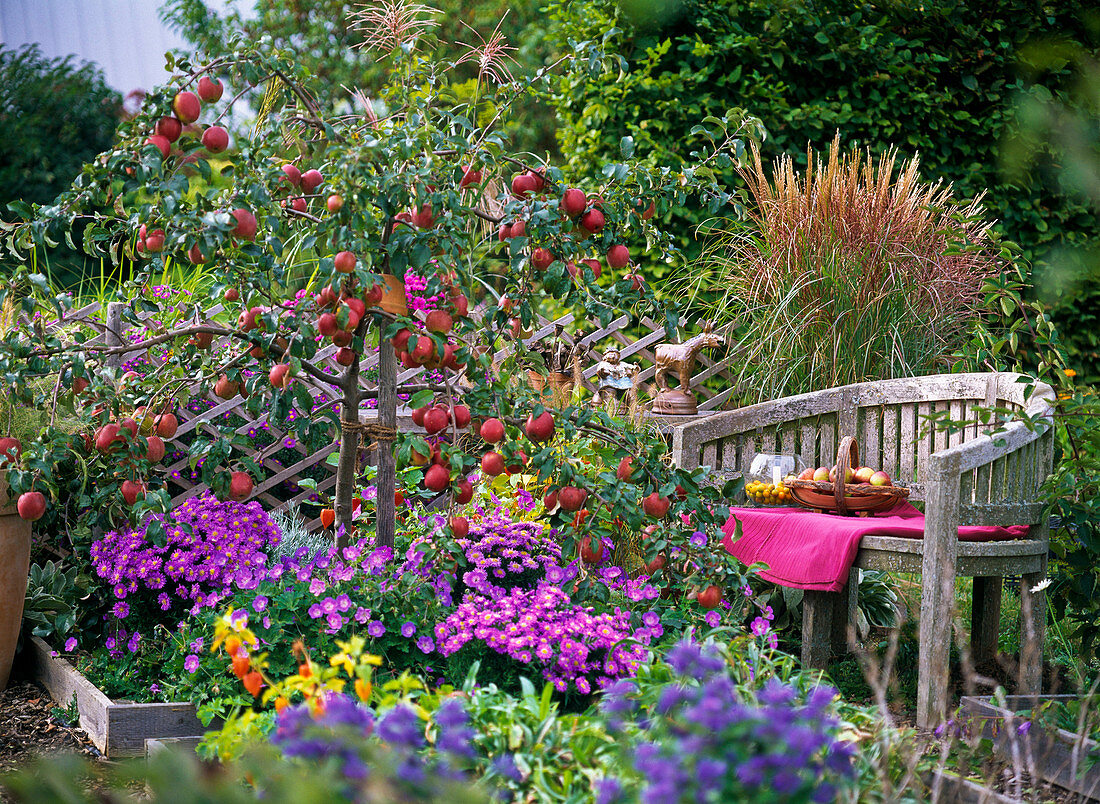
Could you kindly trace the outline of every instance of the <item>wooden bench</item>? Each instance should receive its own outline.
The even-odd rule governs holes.
[[[945,719],[948,699],[948,661],[955,607],[955,582],[958,575],[974,578],[971,650],[978,661],[996,653],[1003,577],[1021,575],[1021,643],[1019,682],[1021,694],[1040,692],[1046,607],[1044,590],[1031,591],[1046,575],[1049,534],[1038,498],[1039,487],[1052,470],[1053,438],[1050,415],[1054,391],[1043,383],[1026,384],[1022,376],[1009,373],[972,373],[867,382],[757,404],[674,428],[673,459],[681,468],[711,467],[721,481],[745,474],[756,452],[798,453],[808,466],[833,465],[839,439],[848,434],[858,438],[862,464],[881,468],[911,491],[910,501],[923,502],[926,520],[924,540],[883,537],[864,537],[854,567],[922,573],[919,642],[918,725],[929,728]],[[854,570],[844,593],[807,592],[804,598],[802,661],[808,666],[823,667],[834,649],[843,645],[856,601]],[[959,542],[956,529],[962,525],[1030,525],[1027,539],[995,542]],[[971,411],[976,407],[1003,407],[1039,420],[1038,427],[1017,419],[1001,425],[981,425]],[[924,417],[936,411],[949,411],[951,419],[973,421],[964,430],[950,434],[932,428]]]

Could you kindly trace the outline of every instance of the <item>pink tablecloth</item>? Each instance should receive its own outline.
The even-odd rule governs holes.
[[[924,515],[904,500],[896,507],[868,517],[849,517],[791,508],[730,508],[731,516],[723,528],[725,534],[724,547],[745,564],[761,562],[769,567],[759,573],[761,577],[783,586],[820,591],[838,591],[845,585],[862,537],[868,535],[923,538]],[[1027,526],[1005,527],[959,527],[959,539],[966,541],[985,541],[1021,538],[1027,535]],[[733,536],[737,520],[742,523],[742,536],[734,543]]]

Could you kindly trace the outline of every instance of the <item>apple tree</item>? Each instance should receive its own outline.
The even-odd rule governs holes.
[[[337,532],[349,539],[362,440],[379,445],[376,533],[378,544],[393,544],[395,463],[421,465],[423,486],[461,503],[470,497],[472,477],[519,471],[538,479],[557,518],[563,552],[572,555],[614,531],[650,536],[638,549],[641,563],[663,566],[669,578],[727,572],[713,556],[693,558],[688,536],[725,518],[718,494],[700,470],[690,473],[669,466],[661,438],[628,431],[598,408],[576,403],[557,409],[493,363],[502,353],[520,357],[540,306],[549,302],[605,325],[624,310],[659,317],[674,331],[680,315],[633,271],[641,255],[670,260],[676,247],[658,223],[662,214],[695,192],[717,212],[730,198],[714,178],[734,150],[717,119],[699,130],[716,145],[697,165],[676,170],[635,163],[629,137],[621,142],[622,161],[603,166],[601,183],[574,187],[558,168],[510,151],[499,129],[512,101],[538,89],[546,74],[524,83],[501,82],[499,43],[485,43],[465,56],[481,65],[478,93],[457,97],[446,80],[450,66],[421,55],[432,21],[415,9],[395,4],[382,7],[367,38],[388,66],[390,81],[351,115],[322,116],[311,99],[310,77],[290,53],[260,49],[247,42],[210,63],[178,62],[174,83],[149,94],[142,113],[121,125],[117,147],[88,164],[70,189],[49,205],[24,209],[23,220],[3,224],[5,248],[13,255],[68,237],[79,222],[87,252],[112,260],[132,255],[138,266],[122,316],[145,333],[133,342],[89,343],[87,333],[64,326],[68,301],[48,293],[42,277],[23,273],[2,295],[24,314],[0,344],[0,372],[12,393],[46,409],[75,399],[88,431],[65,434],[48,427],[7,475],[14,493],[61,497],[61,466],[78,464],[100,497],[83,497],[99,516],[134,517],[168,505],[165,483],[155,468],[174,432],[173,411],[185,386],[200,380],[226,400],[242,394],[247,410],[285,419],[292,410],[297,436],[338,427],[339,453],[334,503]],[[186,447],[192,463],[217,494],[246,499],[262,471],[231,430],[213,436],[195,429]],[[154,277],[169,263],[214,266],[220,278],[207,299],[169,309],[148,292]],[[430,437],[396,432],[397,364],[435,369],[410,402]],[[387,306],[387,291],[411,272],[428,280],[427,291],[446,300],[424,317]],[[231,134],[218,124],[233,100],[212,74],[226,75],[237,94],[264,93],[263,112],[250,130]],[[362,359],[378,348],[378,419],[373,425],[360,424]],[[616,69],[594,44],[582,42],[554,68],[584,70]],[[116,368],[119,356],[161,349],[164,357],[133,377]],[[316,360],[319,348],[335,343],[338,372]],[[339,400],[338,412],[314,400],[318,389]],[[217,302],[229,312],[209,319],[201,309]],[[580,461],[576,444],[599,460]],[[463,517],[454,515],[451,531],[465,529]]]

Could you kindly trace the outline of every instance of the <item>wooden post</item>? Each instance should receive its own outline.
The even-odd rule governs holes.
[[[801,655],[803,667],[822,669],[826,667],[830,658],[833,633],[833,622],[838,609],[837,600],[843,598],[839,593],[807,590],[803,597],[803,641]]]
[[[1020,655],[1018,679],[1019,695],[1038,695],[1042,692],[1043,652],[1047,615],[1046,593],[1043,587],[1033,592],[1047,577],[1047,561],[1044,555],[1041,571],[1032,573],[1026,573],[1021,576],[1020,589],[1021,614],[1020,619]],[[1034,536],[1044,540],[1049,538],[1049,526],[1045,523],[1032,527],[1031,531]]]
[[[111,302],[107,304],[104,337],[105,345],[109,348],[115,348],[123,345],[122,332],[122,314],[126,304],[119,302]],[[112,368],[120,368],[124,361],[124,355],[120,353],[106,355],[106,365]]]
[[[971,649],[973,662],[977,664],[993,659],[997,654],[1003,580],[1001,576],[986,577],[978,576],[973,578]]]
[[[395,506],[396,464],[392,441],[379,440],[376,481],[376,545],[394,547],[396,516]],[[378,425],[395,430],[397,423],[397,373],[396,356],[393,349],[383,337],[384,322],[379,323]]]
[[[341,408],[341,422],[352,423],[357,428],[349,430],[346,426],[341,426],[337,479],[334,498],[335,518],[338,536],[336,544],[339,549],[348,546],[351,540],[350,535],[353,512],[353,502],[357,477],[360,452],[359,409],[359,357],[357,354],[343,377],[343,398]],[[340,526],[344,527],[341,535]]]
[[[946,720],[949,685],[949,655],[952,633],[958,541],[960,479],[958,454],[946,459],[936,454],[930,458],[926,490],[926,524],[923,545],[921,605],[920,609],[917,722],[918,728],[929,729]]]

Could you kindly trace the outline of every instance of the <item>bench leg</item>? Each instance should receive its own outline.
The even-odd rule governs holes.
[[[1018,687],[1020,695],[1037,695],[1041,693],[1042,683],[1043,657],[1047,612],[1045,588],[1034,592],[1030,591],[1047,578],[1045,558],[1040,572],[1026,574],[1022,576],[1020,589],[1021,611],[1020,657]]]
[[[803,598],[803,626],[802,663],[804,667],[822,669],[826,667],[831,654],[831,643],[833,639],[833,631],[838,599],[842,598],[840,594],[818,591],[805,591]]]
[[[854,567],[849,570],[848,584],[835,596],[831,630],[831,649],[833,657],[844,656],[848,651],[848,633],[849,627],[854,628],[857,620],[856,612],[858,607],[858,569]]]
[[[973,577],[971,648],[972,660],[976,665],[993,659],[997,654],[1000,621],[1003,578],[999,576],[993,577]]]

